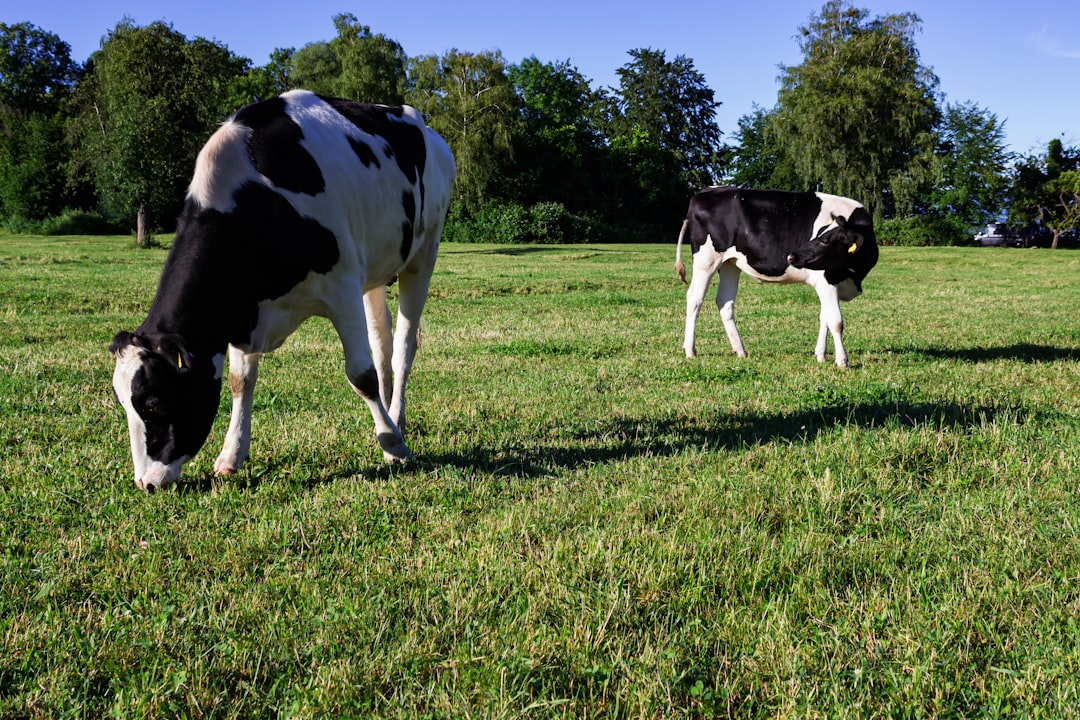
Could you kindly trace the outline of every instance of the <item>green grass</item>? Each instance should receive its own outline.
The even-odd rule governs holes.
[[[311,320],[260,368],[250,464],[232,479],[210,475],[226,427],[226,398],[207,447],[187,466],[177,491],[148,496],[133,487],[124,416],[113,400],[108,344],[116,330],[139,325],[151,300],[165,252],[134,250],[128,238],[0,238],[0,717],[252,717],[531,718],[1080,716],[1080,282],[1080,253],[1018,250],[885,248],[861,298],[844,306],[851,370],[813,361],[818,305],[812,290],[742,282],[737,316],[750,358],[733,358],[711,303],[699,324],[697,360],[681,356],[684,288],[674,275],[672,246],[444,246],[424,321],[423,345],[410,382],[407,439],[417,461],[401,469],[383,465],[366,409],[345,382],[340,347],[327,321]]]

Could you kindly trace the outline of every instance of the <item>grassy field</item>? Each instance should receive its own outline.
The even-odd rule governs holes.
[[[885,248],[861,298],[844,306],[851,370],[813,360],[818,307],[811,289],[742,283],[738,317],[750,358],[732,357],[714,305],[703,312],[695,361],[681,356],[684,289],[671,270],[674,246],[444,247],[425,316],[423,343],[410,385],[408,441],[417,460],[403,469],[383,466],[368,413],[344,380],[341,350],[328,322],[314,319],[262,363],[250,462],[230,480],[210,476],[226,425],[226,399],[207,447],[191,462],[177,491],[148,496],[134,487],[124,419],[112,396],[107,346],[117,329],[135,329],[148,308],[165,252],[133,250],[129,238],[0,238],[0,718],[295,718],[1080,717],[1080,253],[1042,250]]]

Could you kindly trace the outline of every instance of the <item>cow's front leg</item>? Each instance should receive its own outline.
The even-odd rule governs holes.
[[[387,288],[382,286],[364,293],[364,305],[368,328],[368,338],[373,360],[379,379],[380,397],[385,407],[390,407],[393,395],[392,352],[391,316],[387,302]],[[398,423],[400,431],[405,429]]]
[[[834,343],[836,365],[841,368],[848,368],[848,357],[842,341],[842,334],[844,329],[838,294],[836,286],[827,284],[818,287],[818,293],[821,303],[819,331],[815,351],[816,358],[820,362],[826,362],[827,337],[831,331]]]
[[[391,418],[381,399],[379,379],[372,357],[368,336],[368,328],[361,298],[357,297],[355,303],[338,303],[342,311],[330,318],[341,340],[345,356],[345,368],[348,379],[355,392],[366,402],[373,418],[376,436],[387,462],[406,461],[410,456],[401,432]]]
[[[229,350],[229,384],[232,394],[232,408],[229,425],[221,451],[214,465],[214,473],[221,475],[231,475],[239,469],[248,456],[250,447],[251,426],[254,388],[257,380],[259,356],[257,353],[246,353],[230,345]]]

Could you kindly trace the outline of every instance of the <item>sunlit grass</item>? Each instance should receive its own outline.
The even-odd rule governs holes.
[[[129,238],[0,237],[0,717],[674,717],[1076,715],[1080,713],[1080,497],[1080,323],[1080,254],[1047,251],[886,248],[860,299],[844,306],[851,370],[813,360],[818,307],[811,290],[742,282],[737,316],[750,358],[733,358],[713,306],[699,324],[698,359],[681,357],[684,290],[671,269],[671,246],[526,247],[444,245],[424,322],[423,345],[410,382],[407,439],[417,460],[402,469],[383,465],[366,410],[345,382],[340,348],[329,322],[313,320],[262,363],[250,463],[236,477],[218,481],[210,472],[225,426],[226,399],[207,448],[188,465],[178,491],[148,497],[133,487],[124,420],[111,395],[108,342],[118,328],[134,329],[146,313],[165,253],[133,250]]]

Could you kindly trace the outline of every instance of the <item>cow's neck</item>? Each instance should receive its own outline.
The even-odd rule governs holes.
[[[235,300],[235,278],[228,277],[229,270],[236,267],[231,258],[223,257],[223,246],[213,247],[209,243],[178,233],[163,269],[156,295],[147,317],[137,333],[149,339],[171,335],[178,337],[189,352],[201,359],[225,354],[232,332],[238,310]]]

